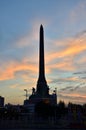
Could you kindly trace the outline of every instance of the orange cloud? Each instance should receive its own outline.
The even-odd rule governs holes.
[[[75,93],[71,92],[73,93],[61,93],[59,96],[59,100],[63,100],[67,103],[70,102],[75,103],[79,104],[77,103],[84,104],[86,100],[86,96],[81,94]]]
[[[82,39],[78,39],[80,38],[76,39],[74,39],[66,42],[70,42],[69,43],[67,46],[67,47],[60,51],[56,52],[53,53],[48,56],[48,57],[51,61],[52,59],[64,57],[69,56],[75,56],[75,55],[80,53],[85,50],[86,50],[86,45],[85,41],[86,43],[86,38]],[[65,41],[64,42],[65,44]],[[58,47],[58,46],[57,45],[57,47]]]
[[[71,95],[70,94],[66,94],[67,96],[71,96],[76,98],[78,97],[85,98],[86,100],[86,96],[84,95],[82,95],[78,93],[71,93]]]
[[[6,64],[5,67],[4,71],[1,67],[0,70],[0,80],[6,80],[11,79],[15,77],[15,72],[22,71],[26,71],[24,70],[31,71],[31,73],[37,73],[37,66],[33,64],[30,64],[29,62],[29,64],[22,61],[21,63],[17,62],[10,62],[8,66]]]
[[[86,56],[84,54],[80,59],[78,59],[77,63],[80,64],[78,63],[82,64],[86,64]]]
[[[10,61],[8,65],[6,63],[4,66],[4,70],[2,66],[0,69],[0,80],[6,80],[15,78],[19,73],[20,78],[21,77],[26,81],[28,81],[28,77],[29,79],[29,83],[31,81],[38,80],[33,78],[35,77],[32,77],[33,74],[33,76],[36,75],[38,76],[38,70],[39,66],[35,63],[31,63],[27,61],[29,60],[26,59],[24,59],[20,62],[14,61]],[[46,73],[50,73],[50,69],[46,69],[46,71],[45,69]],[[26,73],[21,73],[22,71]]]
[[[83,37],[79,37],[74,39],[63,40],[65,41],[63,42],[64,41],[60,42],[57,41],[57,43],[55,42],[53,46],[55,45],[55,52],[50,51],[52,52],[49,54],[48,52],[46,59],[48,65],[51,64],[49,67],[54,68],[58,68],[62,70],[69,70],[71,71],[76,69],[77,67],[74,63],[78,61],[75,61],[75,57],[77,54],[77,56],[79,55],[86,50],[86,38],[84,35]],[[60,43],[61,43],[59,51],[58,48]],[[54,61],[57,59],[57,62]],[[57,47],[57,51],[56,53],[56,49]],[[63,43],[63,48],[62,46]]]
[[[75,68],[72,64],[72,63],[63,62],[62,60],[62,62],[54,64],[50,66],[48,66],[52,69],[56,69],[69,71],[75,70]]]
[[[48,65],[46,65],[46,73],[50,73],[52,69],[58,69],[71,71],[76,69],[76,67],[73,63],[75,56],[76,55],[77,55],[84,51],[85,49],[86,51],[86,45],[85,43],[86,39],[85,37],[81,38],[83,39],[79,38],[72,40],[68,40],[65,48],[64,48],[58,52],[54,52],[49,55],[47,53],[46,60],[48,63]],[[1,67],[0,72],[0,80],[4,80],[11,79],[15,77],[15,72],[24,70],[28,70],[32,72],[30,73],[37,73],[38,71],[38,66],[35,64],[27,63],[27,60],[23,59],[21,63],[17,62],[10,62],[8,66],[7,65],[3,65],[5,66],[4,69],[5,67],[4,71]],[[52,60],[58,59],[60,58],[61,60],[55,63],[52,62],[54,61]],[[51,62],[52,64],[49,65],[49,62]],[[65,44],[65,41],[64,42]]]

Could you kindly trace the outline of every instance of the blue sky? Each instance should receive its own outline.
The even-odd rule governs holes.
[[[24,88],[28,89],[28,94],[31,95],[31,89],[33,86],[36,87],[38,75],[38,66],[39,36],[39,32],[40,24],[43,24],[44,28],[45,42],[45,55],[46,73],[46,77],[51,93],[57,87],[58,98],[58,102],[63,99],[66,103],[70,101],[75,103],[79,103],[83,104],[86,100],[86,42],[86,4],[86,0],[27,0],[0,0],[0,95],[5,97],[5,103],[9,102],[15,104],[23,104],[23,100],[25,99],[24,94]]]

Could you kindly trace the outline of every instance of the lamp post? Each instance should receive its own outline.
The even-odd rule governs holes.
[[[26,95],[26,101],[28,96],[27,91],[28,93],[27,89],[25,89],[24,90],[26,93],[25,97]]]

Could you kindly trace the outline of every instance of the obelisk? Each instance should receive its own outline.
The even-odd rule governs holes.
[[[43,96],[47,96],[48,95],[48,91],[49,89],[47,85],[47,83],[45,77],[45,68],[44,55],[44,32],[42,24],[40,27],[40,34],[39,47],[39,76],[37,84],[37,94],[41,95],[43,98]]]

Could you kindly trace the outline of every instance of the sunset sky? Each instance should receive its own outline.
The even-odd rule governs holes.
[[[39,67],[38,61],[39,55],[38,57],[39,51],[39,29],[41,24],[44,26],[45,50],[46,79],[48,84],[50,88],[50,93],[52,93],[55,88],[57,88],[58,102],[63,99],[66,103],[70,101],[70,102],[83,104],[86,103],[86,0],[0,0],[0,95],[5,97],[5,103],[19,104],[23,104],[23,100],[25,99],[25,94],[24,89],[28,89],[28,95],[31,95],[31,87],[36,87],[38,76],[38,65]]]

